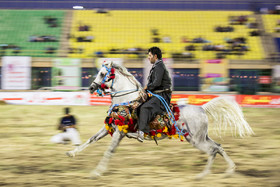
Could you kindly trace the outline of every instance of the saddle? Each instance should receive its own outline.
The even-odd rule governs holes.
[[[104,123],[105,123],[105,127],[110,135],[111,135],[111,137],[115,130],[113,125],[115,124],[119,130],[120,131],[126,134],[129,133],[133,133],[137,131],[138,127],[137,122],[138,118],[137,113],[137,107],[140,106],[141,102],[137,101],[136,101],[128,105],[123,105],[117,106],[113,108],[111,113],[107,116]],[[150,128],[150,132],[149,133],[145,133],[145,136],[149,135],[153,140],[155,137],[159,138],[163,135],[167,135],[170,138],[175,137],[173,138],[178,138],[178,133],[177,135],[175,125],[171,123],[171,120],[167,112],[165,112],[161,115],[157,115],[149,124]],[[175,104],[170,104],[170,108],[175,118],[175,121],[177,121],[179,117],[180,112],[179,107]]]

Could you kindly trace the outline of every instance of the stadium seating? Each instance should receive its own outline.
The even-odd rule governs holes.
[[[280,20],[280,15],[272,14],[265,14],[267,15],[262,15],[262,17],[266,31],[266,32],[271,33],[275,33],[275,28],[278,27],[280,28],[280,25],[277,26],[278,20]]]
[[[45,57],[56,56],[56,52],[59,47],[59,41],[61,33],[61,27],[64,17],[64,11],[52,10],[0,10],[1,17],[0,18],[0,45],[1,55],[17,55],[26,56]],[[30,42],[30,36],[50,36],[56,39],[56,42],[52,42],[46,38],[45,42]],[[52,25],[45,23],[44,18],[48,18],[46,17],[55,19]],[[49,49],[48,54],[46,48],[50,48]]]
[[[96,52],[101,51],[106,54],[106,57],[137,57],[137,55],[130,52],[121,55],[109,53],[113,48],[117,51],[130,49],[132,51],[136,48],[146,49],[154,45],[161,47],[164,52],[164,57],[170,57],[174,54],[184,54],[190,52],[198,59],[211,59],[216,58],[216,52],[210,51],[201,51],[204,44],[198,43],[181,43],[183,35],[189,40],[199,37],[203,37],[214,45],[222,44],[226,46],[225,38],[232,38],[244,37],[249,50],[241,55],[234,54],[225,56],[229,59],[261,59],[265,56],[261,45],[261,41],[259,37],[251,37],[250,32],[254,29],[249,29],[245,24],[241,25],[232,25],[234,32],[215,32],[215,27],[220,26],[229,26],[229,16],[236,16],[245,15],[249,16],[249,21],[254,21],[253,12],[247,11],[111,11],[107,13],[97,13],[91,10],[82,10],[78,11],[74,11],[71,34],[74,37],[70,39],[70,48],[79,48],[83,50],[81,53],[69,54],[70,57],[81,57],[85,58],[94,56]],[[158,37],[160,41],[165,37],[170,37],[171,43],[153,43],[153,37]],[[93,42],[77,42],[77,37],[85,37],[88,36],[94,36]],[[197,47],[197,51],[186,51],[185,47],[192,44]],[[89,25],[90,31],[78,31],[80,25]],[[158,35],[152,36],[152,29],[158,29]]]

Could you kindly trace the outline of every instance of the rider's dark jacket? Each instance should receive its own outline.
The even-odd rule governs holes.
[[[152,67],[149,74],[148,79],[147,89],[153,92],[156,90],[164,90],[171,89],[171,78],[170,78],[168,70],[167,70],[165,65],[162,60],[159,60],[155,62],[155,63]]]
[[[153,65],[153,66],[150,71],[148,78],[147,90],[148,90],[163,97],[168,104],[169,105],[170,104],[171,96],[171,79],[168,71],[162,60],[157,60]],[[139,121],[139,129],[147,133],[149,132],[149,123],[156,115],[161,113],[165,111],[164,105],[161,103],[159,99],[153,96],[146,102],[140,107]]]

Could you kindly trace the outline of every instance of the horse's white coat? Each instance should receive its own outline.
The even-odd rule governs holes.
[[[212,140],[208,135],[208,117],[216,127],[218,133],[223,129],[225,129],[229,126],[234,132],[242,137],[246,135],[254,134],[251,128],[244,118],[242,111],[237,103],[226,98],[216,98],[202,106],[184,105],[180,105],[180,116],[177,124],[180,130],[182,129],[190,133],[185,139],[195,147],[209,155],[208,161],[204,171],[197,176],[197,178],[202,178],[209,173],[215,157],[218,152],[225,160],[228,164],[227,174],[233,173],[235,169],[235,165],[220,145]],[[137,88],[140,90],[126,95],[125,92],[119,93],[120,97],[112,97],[112,104],[116,104],[135,100],[142,91],[141,85],[124,67],[111,63],[104,63],[108,67],[114,67],[116,77],[112,89],[113,92],[136,89]],[[96,168],[96,169],[91,172],[91,177],[97,177],[102,175],[106,170],[109,160],[122,139],[126,135],[115,127],[115,131],[113,135],[111,144]],[[82,145],[71,151],[67,152],[67,155],[73,157],[84,149],[90,144],[96,142],[108,134],[108,133],[104,126],[98,133],[93,136]],[[99,72],[95,80],[94,79],[95,85],[94,90],[97,89],[96,85],[100,85],[106,73],[106,68],[102,68]],[[113,81],[110,81],[106,83],[109,88]]]

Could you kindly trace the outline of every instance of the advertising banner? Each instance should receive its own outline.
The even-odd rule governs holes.
[[[236,101],[243,107],[261,107],[276,108],[280,108],[280,96],[278,95],[236,95]]]
[[[272,80],[271,82],[271,76],[259,76],[259,82],[258,80],[259,84],[271,84]]]
[[[2,100],[9,104],[28,105],[89,105],[89,93],[87,92],[0,92],[0,100]]]
[[[89,104],[92,105],[111,105],[111,97],[109,95],[101,97],[102,96],[98,96],[96,92],[94,94],[90,94],[89,100]]]
[[[55,90],[78,90],[81,86],[81,74],[80,59],[62,58],[55,58],[57,59],[53,59],[52,74],[52,88],[53,86]]]
[[[0,100],[2,100],[9,104],[28,105],[106,105],[111,106],[111,100],[110,96],[99,97],[96,93],[91,95],[88,91],[84,92],[0,92]],[[227,98],[231,100],[235,100],[243,107],[255,107],[276,108],[280,108],[280,95],[228,95],[216,94],[200,95],[178,94],[173,94],[172,96],[171,103],[175,103],[195,105],[201,105],[205,104],[215,98],[220,97]]]
[[[19,90],[26,90],[31,89],[31,57],[22,57],[6,56],[2,58],[2,77],[1,81],[2,89]]]
[[[235,100],[235,96],[233,95],[218,95],[220,94],[214,95],[197,95],[179,94],[172,94],[171,104],[172,103],[177,103],[178,101],[182,104],[198,105],[202,105],[205,104],[213,99],[217,97],[221,97],[221,96],[225,98],[225,97],[230,99]]]
[[[216,59],[212,60],[202,60],[201,63],[201,74],[203,79],[201,87],[201,91],[210,91],[223,92],[228,91],[229,88],[228,83],[228,61],[224,59]]]

